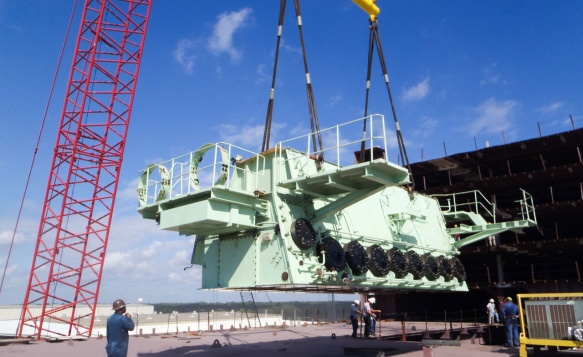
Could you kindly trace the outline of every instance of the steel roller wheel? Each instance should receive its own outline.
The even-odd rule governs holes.
[[[354,275],[359,275],[366,274],[369,269],[369,258],[363,246],[359,242],[355,241],[352,241],[345,246],[346,256],[346,261],[348,265],[351,269]]]
[[[303,218],[300,218],[292,222],[290,233],[295,244],[301,249],[307,249],[313,246],[316,242],[316,233],[311,223],[307,219]]]
[[[449,259],[452,270],[453,276],[457,278],[460,282],[466,280],[466,274],[465,269],[461,261],[456,257],[453,257]]]
[[[438,278],[440,274],[440,269],[439,264],[437,258],[429,253],[424,253],[421,257],[424,267],[424,273],[428,280],[434,280]]]
[[[393,247],[388,251],[388,255],[390,260],[390,270],[394,272],[397,278],[401,278],[407,275],[408,269],[407,259],[404,253],[397,247]]]
[[[412,273],[415,279],[421,279],[424,275],[424,264],[420,257],[418,253],[412,250],[406,252],[405,255],[406,258],[409,272]]]
[[[444,277],[445,281],[449,281],[453,279],[454,276],[451,261],[444,256],[442,255],[437,258],[439,264],[440,270],[440,274]]]
[[[387,275],[390,270],[390,259],[385,251],[378,245],[374,244],[367,249],[367,253],[370,260],[369,267],[372,274],[377,277],[381,277]]]
[[[329,236],[322,239],[322,243],[319,250],[324,252],[324,262],[325,268],[329,271],[339,271],[343,270],[346,266],[346,260],[345,253],[340,243],[335,239]]]

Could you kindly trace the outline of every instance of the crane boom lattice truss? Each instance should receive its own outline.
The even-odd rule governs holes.
[[[125,144],[150,13],[151,0],[86,0],[78,37],[50,173],[30,276],[22,312],[18,335],[37,335],[90,336],[95,313]],[[40,316],[34,314],[39,305],[42,309]]]

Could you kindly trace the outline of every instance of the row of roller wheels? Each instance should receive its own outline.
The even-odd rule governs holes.
[[[321,261],[325,264],[326,269],[330,271],[340,271],[349,266],[354,275],[363,275],[370,271],[375,277],[383,277],[393,271],[397,278],[402,278],[411,273],[416,280],[425,277],[429,280],[435,280],[442,276],[446,282],[456,278],[460,281],[466,281],[466,274],[462,262],[456,257],[448,258],[444,256],[435,256],[428,253],[420,255],[412,250],[405,252],[396,247],[386,250],[379,245],[375,244],[365,249],[358,241],[353,241],[343,246],[334,238],[326,235],[317,246],[317,251]],[[291,235],[294,242],[300,249],[308,249],[317,244],[316,233],[311,224],[308,220],[301,218],[292,223]]]
[[[332,271],[342,271],[348,264],[354,275],[363,275],[370,271],[375,277],[384,277],[392,271],[397,278],[402,278],[411,273],[416,280],[425,277],[429,280],[435,280],[442,276],[446,282],[456,278],[461,281],[466,281],[466,274],[462,263],[457,257],[447,258],[443,255],[435,256],[428,253],[420,255],[412,250],[404,252],[398,248],[394,247],[386,251],[380,246],[375,244],[365,249],[359,242],[353,241],[343,246],[335,239],[331,237],[324,237],[317,251],[322,252],[326,269]]]

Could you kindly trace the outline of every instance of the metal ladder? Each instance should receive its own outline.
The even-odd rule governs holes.
[[[259,327],[261,327],[261,323],[255,302],[254,297],[252,292],[240,292],[240,294],[244,311],[250,328],[252,327],[251,323],[250,314],[248,311],[247,306],[251,305],[252,310],[251,312],[251,316],[253,320],[258,322],[259,323]]]

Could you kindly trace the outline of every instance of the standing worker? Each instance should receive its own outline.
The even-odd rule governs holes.
[[[486,305],[487,309],[488,316],[489,320],[488,321],[489,324],[493,324],[495,320],[496,323],[500,322],[499,321],[498,312],[497,314],[496,307],[494,301],[494,299],[490,299],[488,304]]]
[[[519,309],[517,305],[513,303],[511,297],[507,297],[506,302],[503,307],[502,310],[506,325],[507,341],[507,347],[519,347],[520,343],[518,329],[518,325]]]
[[[359,319],[361,314],[362,316],[362,313],[359,308],[360,306],[360,301],[358,300],[354,300],[352,305],[351,306],[350,318],[352,326],[353,331],[351,336],[352,338],[356,338],[359,325]]]
[[[117,299],[113,303],[114,314],[107,319],[107,340],[106,351],[108,357],[127,357],[129,341],[129,331],[133,331],[135,326],[130,313],[126,313],[126,303],[121,299]]]
[[[373,315],[372,308],[370,302],[370,297],[363,305],[363,314],[365,327],[364,328],[364,337],[369,337],[371,334],[371,328]]]
[[[368,301],[370,305],[370,317],[371,315],[370,324],[370,331],[369,331],[371,336],[376,336],[376,323],[377,317],[376,313],[380,313],[382,311],[371,308],[376,302],[376,298],[372,297],[368,299]]]

